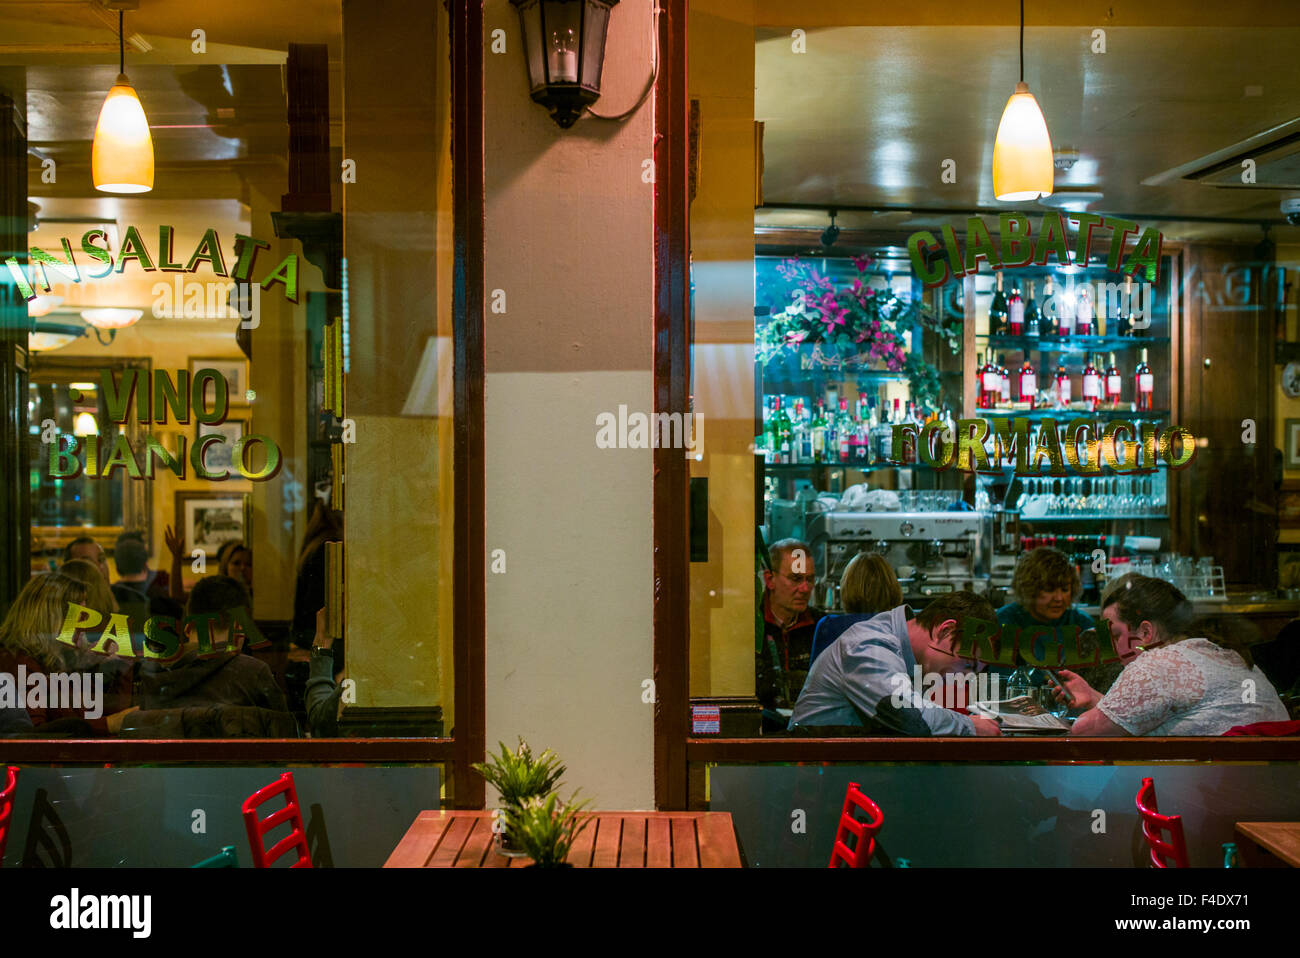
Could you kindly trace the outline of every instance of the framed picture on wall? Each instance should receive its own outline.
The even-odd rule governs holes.
[[[233,457],[235,443],[248,433],[248,420],[242,417],[238,418],[231,417],[221,424],[196,424],[195,444],[206,435],[219,435],[223,441],[210,444],[205,451],[204,462],[208,471],[214,473],[237,473]]]
[[[246,359],[241,358],[190,358],[189,367],[191,382],[198,371],[207,368],[213,369],[225,379],[228,389],[229,405],[234,406],[248,405],[246,394],[248,386],[248,364]]]
[[[1286,467],[1293,469],[1300,468],[1300,419],[1285,419],[1285,433]]]
[[[213,559],[223,543],[231,540],[249,542],[251,537],[251,499],[249,493],[218,493],[179,491],[175,493],[175,522],[183,532],[187,550],[202,549]]]

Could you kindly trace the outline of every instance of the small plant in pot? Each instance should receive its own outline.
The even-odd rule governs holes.
[[[476,763],[472,766],[500,795],[505,810],[497,826],[501,852],[508,855],[523,855],[511,833],[510,821],[512,814],[520,810],[528,799],[545,797],[551,793],[566,770],[555,753],[548,749],[535,758],[526,742],[520,737],[518,748],[513,752],[503,743],[499,742],[500,755],[490,755],[487,763]]]
[[[590,824],[590,817],[579,820],[579,815],[588,803],[560,802],[558,794],[553,793],[545,798],[536,797],[526,800],[521,807],[509,812],[508,829],[517,844],[533,861],[535,868],[558,868],[573,867],[566,859],[578,835]]]

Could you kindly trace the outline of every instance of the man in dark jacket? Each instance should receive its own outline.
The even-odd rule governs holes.
[[[812,641],[817,623],[825,614],[809,605],[815,579],[815,571],[811,552],[807,544],[795,539],[785,539],[775,543],[768,549],[772,568],[763,572],[765,588],[762,600],[763,635],[756,656],[756,694],[764,709],[764,730],[783,730],[786,721],[774,711],[779,708],[792,708],[810,668]]]
[[[142,710],[184,708],[194,706],[249,706],[283,712],[288,711],[285,699],[268,665],[251,656],[240,654],[245,637],[237,627],[237,620],[250,607],[250,599],[242,583],[228,576],[210,576],[198,581],[190,595],[180,657],[168,666],[149,659],[142,665],[140,692],[137,703]],[[206,630],[208,641],[201,641]]]

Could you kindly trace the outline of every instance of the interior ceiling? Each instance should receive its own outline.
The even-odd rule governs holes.
[[[1015,27],[836,27],[807,31],[807,53],[792,53],[790,31],[762,28],[756,32],[755,118],[764,122],[764,200],[768,207],[790,204],[887,207],[910,211],[876,215],[842,212],[836,222],[842,227],[913,229],[950,220],[921,213],[924,208],[1011,209],[992,196],[991,163],[996,126],[1017,79],[1018,53]],[[1057,191],[1094,190],[1104,194],[1088,211],[1131,215],[1144,223],[1160,221],[1169,238],[1259,238],[1259,221],[1278,224],[1278,241],[1300,241],[1300,231],[1283,225],[1278,203],[1300,184],[1295,156],[1259,164],[1257,186],[1245,187],[1220,175],[1199,183],[1177,177],[1159,185],[1142,185],[1150,178],[1300,117],[1300,85],[1293,79],[1300,29],[1108,28],[1106,53],[1091,52],[1091,30],[1031,27],[1025,30],[1025,78],[1043,110],[1054,147],[1077,149],[1080,158],[1072,170],[1056,174]],[[762,226],[826,226],[826,211],[758,209],[755,222]],[[1179,217],[1220,217],[1253,221],[1239,226],[1190,222]],[[956,160],[957,183],[941,183],[943,160]]]

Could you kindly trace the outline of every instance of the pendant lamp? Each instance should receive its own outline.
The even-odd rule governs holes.
[[[100,112],[92,146],[92,167],[94,188],[104,192],[126,194],[140,193],[152,190],[154,181],[154,154],[147,118],[138,97],[124,71],[124,47],[123,14],[119,9],[119,75],[108,93]]]
[[[1054,165],[1052,145],[1043,113],[1024,80],[1024,2],[1020,2],[1020,79],[1002,114],[995,140],[992,168],[995,199],[1002,201],[1024,201],[1052,195],[1054,185]]]

